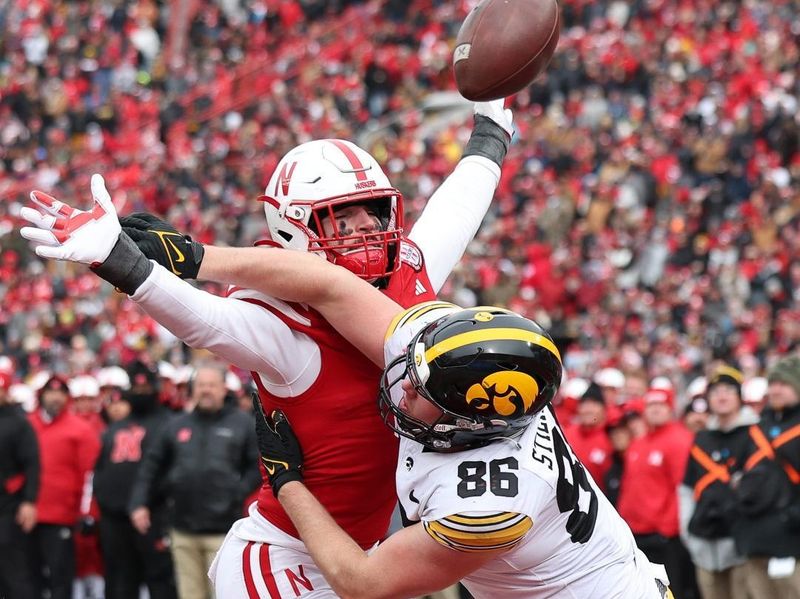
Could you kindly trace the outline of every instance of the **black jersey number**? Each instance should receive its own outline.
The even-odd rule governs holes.
[[[495,459],[488,463],[489,480],[488,488],[495,496],[512,497],[518,495],[518,477],[511,471],[518,470],[518,461],[513,456],[501,459]],[[484,494],[487,489],[487,483],[485,478],[487,471],[487,463],[482,461],[466,461],[459,464],[458,473],[460,481],[457,487],[458,496],[462,498],[478,497]]]
[[[583,465],[578,460],[574,458],[559,430],[554,427],[553,432],[554,449],[557,459],[559,474],[556,493],[558,506],[561,513],[569,513],[566,527],[572,542],[577,543],[585,543],[591,538],[596,524],[598,509],[598,501],[596,493],[590,483]]]

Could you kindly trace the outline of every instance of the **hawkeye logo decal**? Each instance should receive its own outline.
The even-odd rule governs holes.
[[[182,234],[165,231],[153,231],[159,238],[165,250],[168,259],[170,263],[170,268],[174,274],[179,275],[180,273],[174,266],[185,261],[185,256],[175,243],[170,237],[177,237],[182,239]]]
[[[491,407],[501,416],[509,416],[522,415],[531,407],[539,392],[539,388],[535,379],[528,374],[512,371],[499,371],[486,376],[482,381],[471,386],[466,393],[466,403],[479,410],[485,410]]]

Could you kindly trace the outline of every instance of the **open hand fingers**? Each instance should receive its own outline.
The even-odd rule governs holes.
[[[34,189],[29,196],[31,201],[42,209],[45,213],[58,217],[69,218],[76,211],[71,206],[54,198],[48,194]]]
[[[48,214],[43,214],[34,208],[26,207],[21,207],[20,216],[25,220],[38,228],[47,230],[52,229],[56,221],[56,217]]]
[[[55,246],[60,245],[59,241],[52,231],[34,227],[23,227],[20,231],[21,236],[36,245]]]

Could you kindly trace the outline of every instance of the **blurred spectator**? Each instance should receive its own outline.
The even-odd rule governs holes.
[[[129,416],[113,421],[103,435],[101,451],[94,468],[94,492],[101,511],[99,526],[106,569],[105,586],[107,599],[138,599],[140,586],[146,585],[151,599],[175,599],[176,593],[172,561],[169,547],[164,480],[155,484],[150,498],[150,527],[141,535],[133,526],[129,517],[128,508],[134,483],[144,454],[155,442],[160,431],[169,420],[170,412],[158,404],[159,381],[156,373],[142,362],[137,361],[129,365],[124,378],[117,373],[115,378],[100,378],[115,390],[125,385],[122,397],[112,398],[110,405],[121,404],[128,406]]]
[[[0,596],[9,598],[32,599],[38,597],[34,592],[34,583],[30,565],[30,533],[37,521],[36,504],[40,481],[39,452],[35,434],[22,409],[11,401],[8,391],[11,385],[11,376],[8,371],[0,370],[0,552],[3,556],[0,560]]]
[[[745,404],[749,406],[755,413],[760,414],[764,407],[767,393],[768,383],[767,378],[758,376],[746,379],[742,386],[742,398]]]
[[[645,395],[644,419],[648,427],[647,434],[632,441],[625,455],[617,509],[631,528],[638,546],[652,562],[665,565],[675,597],[679,599],[700,599],[688,554],[679,537],[679,528],[677,490],[684,476],[693,436],[673,416],[673,407],[670,402],[671,394],[662,389],[649,389]]]
[[[709,416],[709,409],[707,401],[704,397],[696,397],[689,402],[684,411],[683,418],[683,423],[693,435],[706,428]]]
[[[606,405],[599,387],[593,382],[587,389],[579,401],[577,409],[577,418],[575,422],[563,426],[563,431],[575,454],[585,466],[601,490],[605,491],[605,476],[612,463],[612,447],[606,432]]]
[[[70,398],[67,382],[59,376],[51,376],[39,391],[37,408],[29,417],[37,436],[41,458],[41,484],[36,506],[38,518],[32,533],[35,572],[34,577],[39,586],[39,593],[46,592],[52,599],[71,599],[75,574],[75,552],[73,531],[82,516],[82,503],[88,507],[88,501],[84,499],[91,471],[99,450],[99,441],[94,430],[80,418],[72,413],[68,405]]]
[[[571,377],[559,388],[559,393],[554,401],[554,406],[559,422],[563,425],[569,425],[573,423],[577,414],[578,404],[580,399],[588,389],[590,382],[579,377]]]
[[[606,429],[612,449],[610,468],[605,472],[604,484],[605,482],[604,493],[611,503],[616,506],[618,502],[624,467],[625,455],[634,437],[628,422],[631,416],[623,415],[618,418],[607,422]]]
[[[697,580],[704,599],[748,599],[745,577],[744,558],[736,549],[733,534],[738,512],[733,488],[742,473],[748,454],[748,428],[758,422],[758,415],[741,401],[743,374],[730,366],[721,366],[710,376],[706,391],[710,415],[705,429],[698,432],[695,437],[680,493],[681,532],[697,570]]]
[[[746,463],[746,471],[739,484],[739,503],[743,516],[736,531],[737,547],[748,558],[746,564],[746,582],[752,596],[796,599],[800,597],[800,521],[800,415],[800,357],[793,355],[781,359],[768,373],[767,403],[758,426],[751,428],[751,453]]]
[[[229,528],[241,516],[244,499],[261,484],[254,422],[252,417],[231,406],[225,406],[225,367],[217,363],[199,364],[190,383],[192,412],[175,416],[163,429],[153,445],[148,448],[137,475],[129,505],[133,525],[143,535],[152,527],[152,507],[156,490],[161,481],[167,481],[166,493],[171,509],[170,545],[175,566],[179,597],[186,599],[211,598],[213,593],[206,573]]]
[[[130,388],[130,381],[127,372],[119,366],[109,366],[99,370],[97,376],[100,403],[102,407],[104,418],[109,424],[122,420],[130,414],[130,404],[124,400],[124,392]]]
[[[91,494],[85,493],[82,500],[81,511],[81,519],[75,531],[76,561],[76,576],[73,592],[73,599],[100,599],[104,598],[103,583],[103,563],[100,550],[100,541],[96,523],[99,516],[99,509]],[[75,415],[82,419],[91,427],[98,439],[107,426],[100,414],[99,386],[96,379],[89,375],[80,375],[69,380],[68,385],[72,400],[70,408]]]

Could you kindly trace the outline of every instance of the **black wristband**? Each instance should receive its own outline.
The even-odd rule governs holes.
[[[91,268],[96,274],[128,295],[132,295],[147,278],[152,271],[153,265],[127,234],[121,232],[117,242],[106,260],[101,265]]]
[[[501,167],[510,145],[510,138],[505,129],[486,116],[477,114],[474,117],[473,131],[462,156],[476,155],[485,157]]]

